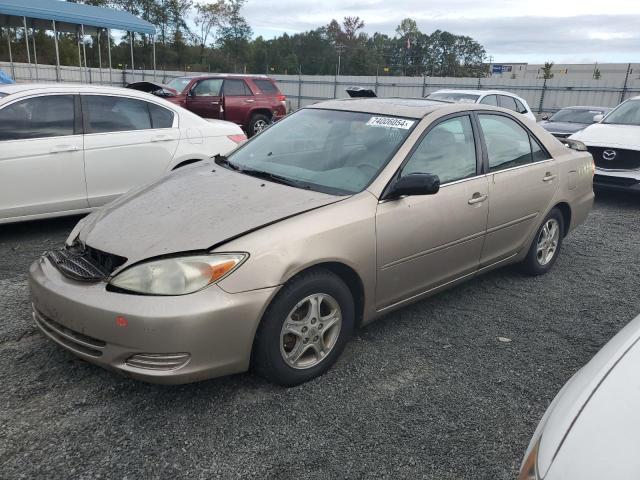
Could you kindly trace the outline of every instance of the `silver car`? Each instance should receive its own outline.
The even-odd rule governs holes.
[[[39,327],[53,341],[89,361],[143,380],[176,384],[244,371],[253,365],[260,374],[282,385],[295,385],[324,373],[340,354],[354,328],[369,323],[383,314],[497,267],[518,262],[534,276],[547,272],[556,261],[564,237],[585,219],[593,203],[593,160],[587,152],[566,148],[543,129],[514,112],[478,104],[448,104],[420,99],[356,99],[316,104],[290,115],[215,163],[185,167],[150,185],[128,194],[82,220],[71,233],[64,248],[49,252],[32,265],[30,273],[34,317]]]

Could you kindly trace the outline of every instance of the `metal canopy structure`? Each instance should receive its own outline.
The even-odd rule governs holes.
[[[52,30],[55,44],[57,81],[61,81],[58,36],[59,32],[75,33],[78,40],[78,55],[79,65],[87,73],[87,61],[85,43],[85,35],[97,34],[100,76],[102,82],[102,60],[100,46],[101,33],[105,30],[107,35],[109,79],[112,83],[111,46],[110,37],[112,29],[129,32],[131,51],[131,70],[135,80],[133,49],[134,32],[152,36],[153,48],[153,63],[154,75],[156,68],[155,37],[157,29],[154,25],[127,12],[58,0],[0,0],[0,27],[23,28],[28,64],[32,64],[31,49],[35,68],[35,77],[38,81],[38,69],[35,36],[35,30]],[[9,59],[13,70],[13,61],[11,49],[11,39],[8,35]],[[32,32],[32,48],[29,44],[29,28]]]

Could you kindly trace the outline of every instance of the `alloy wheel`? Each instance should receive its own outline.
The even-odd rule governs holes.
[[[285,320],[280,334],[280,351],[283,359],[289,366],[298,369],[307,369],[318,365],[332,350],[336,344],[339,337],[342,321],[342,314],[339,304],[332,296],[322,293],[317,293],[308,296],[296,304]]]
[[[560,236],[560,227],[558,221],[554,218],[550,218],[545,223],[540,230],[537,243],[537,260],[540,265],[545,266],[552,260],[557,250]]]

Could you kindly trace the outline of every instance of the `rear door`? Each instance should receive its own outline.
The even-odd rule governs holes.
[[[489,216],[487,226],[487,234],[481,260],[481,267],[512,256],[525,247],[524,243],[530,234],[542,221],[541,215],[545,213],[558,187],[558,168],[555,162],[537,140],[521,123],[510,116],[498,113],[480,112],[477,116],[485,145],[489,176]]]
[[[205,79],[200,81],[194,85],[188,94],[185,103],[186,108],[191,111],[204,118],[213,119],[220,119],[222,110],[221,97],[223,79],[219,78],[213,79]]]
[[[0,109],[0,219],[83,209],[88,208],[83,161],[83,140],[79,118],[79,101],[77,95],[67,94],[35,96],[8,104]]]
[[[230,79],[226,78],[224,82],[223,90],[224,94],[224,119],[235,123],[244,126],[250,110],[254,107],[256,100],[251,90],[243,79]]]
[[[149,182],[164,174],[175,153],[180,137],[177,117],[173,111],[154,103],[128,97],[105,95],[82,95],[85,132],[85,165],[87,192],[90,206],[95,207],[108,203],[132,188]]]

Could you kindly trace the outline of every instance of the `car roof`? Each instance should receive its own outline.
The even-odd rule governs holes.
[[[459,111],[474,110],[478,108],[478,104],[465,104],[417,98],[350,98],[346,99],[329,100],[311,105],[306,108],[338,110],[405,117],[419,119],[437,110],[445,109],[453,113]],[[489,107],[493,109],[499,110],[494,107]]]
[[[170,80],[177,79],[186,79],[190,80],[195,79],[224,78],[240,78],[261,79],[272,80],[269,76],[262,74],[240,74],[218,73],[214,73],[210,74],[203,74],[199,75],[187,76],[176,77]]]
[[[435,91],[430,93],[458,93],[471,94],[482,95],[497,94],[511,96],[520,98],[519,96],[513,93],[505,91],[497,90],[485,90],[463,89],[443,89]]]
[[[593,106],[570,106],[566,107],[562,107],[561,110],[598,110],[607,111],[612,109],[611,107]]]
[[[97,85],[77,84],[67,83],[63,84],[57,83],[31,83],[27,84],[12,84],[0,86],[0,92],[5,93],[9,95],[26,92],[41,93],[97,93],[122,95],[124,93],[129,96],[138,96],[142,98],[149,98],[149,94],[142,92],[122,87],[116,87]]]

